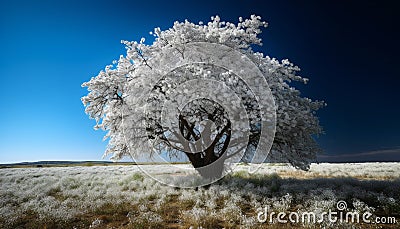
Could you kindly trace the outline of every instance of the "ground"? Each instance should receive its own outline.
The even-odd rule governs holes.
[[[312,164],[309,172],[297,170],[286,164],[264,164],[255,174],[247,172],[250,165],[239,164],[230,175],[208,187],[185,189],[170,187],[159,183],[141,172],[137,165],[78,166],[60,167],[4,168],[0,169],[0,228],[191,228],[321,228],[400,228],[400,163],[373,163],[331,164]],[[305,222],[279,223],[275,215],[272,221],[260,222],[258,215],[263,216],[266,206],[269,212],[296,213],[300,215],[306,212],[313,212],[318,215],[322,212],[337,211],[344,214],[348,212],[371,213],[371,222],[330,222],[326,216],[322,217],[321,222]],[[166,165],[146,165],[153,173],[171,172]],[[348,205],[344,210],[338,211],[339,200]],[[376,224],[372,222],[383,219],[388,222]],[[191,166],[182,164],[177,166]]]

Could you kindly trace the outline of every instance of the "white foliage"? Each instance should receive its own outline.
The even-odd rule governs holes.
[[[319,149],[313,138],[322,132],[314,112],[324,105],[324,103],[299,96],[300,92],[289,84],[292,80],[307,83],[308,79],[296,75],[300,69],[285,59],[280,61],[260,53],[252,51],[252,45],[262,45],[259,35],[262,27],[266,27],[267,23],[258,16],[253,15],[248,19],[239,18],[238,24],[222,21],[219,16],[212,17],[210,22],[195,24],[186,20],[182,22],[175,22],[171,28],[163,31],[159,28],[155,28],[153,34],[156,40],[150,45],[145,44],[143,38],[138,42],[122,41],[126,46],[126,54],[113,64],[108,66],[95,77],[81,86],[88,87],[89,94],[82,99],[89,117],[96,120],[95,128],[107,131],[105,138],[109,138],[108,147],[104,155],[112,155],[112,159],[117,160],[130,153],[136,156],[152,154],[147,148],[148,136],[144,127],[144,110],[148,101],[146,96],[148,87],[155,85],[154,78],[149,76],[152,66],[165,64],[161,62],[163,50],[173,49],[174,55],[188,55],[185,51],[185,45],[191,42],[205,42],[221,44],[243,53],[243,57],[249,58],[260,70],[268,83],[274,97],[277,108],[277,119],[276,134],[269,160],[277,160],[290,163],[297,168],[308,169],[310,162],[314,159]],[[240,86],[237,80],[228,72],[219,76],[228,84]],[[160,151],[165,150],[164,142],[155,135],[153,144]],[[250,98],[250,92],[243,88],[238,87],[237,92],[244,98]],[[162,89],[168,97],[174,85],[165,84]],[[194,74],[203,74],[205,78],[211,73],[200,68]],[[183,94],[177,93],[175,100],[180,101]],[[255,117],[257,113],[253,112],[249,115]],[[123,116],[131,117],[123,121]],[[134,104],[134,107],[128,106],[127,103]],[[221,92],[221,98],[227,95]],[[252,101],[245,99],[242,103]],[[249,147],[250,151],[255,149]],[[252,152],[247,152],[250,156]]]

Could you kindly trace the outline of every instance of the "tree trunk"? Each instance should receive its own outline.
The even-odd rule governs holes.
[[[221,177],[224,170],[224,161],[225,161],[224,157],[220,157],[216,156],[214,152],[214,148],[209,147],[208,149],[203,152],[195,153],[191,153],[185,152],[194,168],[195,168],[203,178],[208,178],[212,179]],[[202,154],[206,154],[203,157]]]
[[[228,124],[217,134],[212,142],[208,148],[203,151],[194,153],[190,152],[184,152],[193,166],[203,178],[212,179],[216,179],[221,178],[225,168],[224,163],[227,158],[226,151],[230,141],[231,131],[231,125],[229,121]],[[193,131],[194,125],[190,125],[183,117],[180,117],[181,127],[181,133],[186,137],[184,138],[188,140],[192,139],[196,140],[200,139],[201,136],[197,134]],[[210,134],[212,132],[204,131],[200,134]],[[207,138],[211,136],[209,136],[202,136]],[[221,148],[218,151],[217,147]],[[222,138],[224,140],[221,142]]]

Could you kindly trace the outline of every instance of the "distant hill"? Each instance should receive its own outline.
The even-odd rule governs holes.
[[[121,162],[101,161],[38,161],[36,162],[24,162],[16,163],[0,164],[1,169],[2,168],[6,168],[31,167],[58,167],[77,166],[97,166],[118,165],[133,165],[137,163],[131,162]]]
[[[369,162],[400,162],[400,149],[387,149],[385,150],[379,150],[359,153],[349,154],[336,154],[334,155],[322,154],[317,157],[318,162],[343,163]]]
[[[34,165],[38,164],[47,165],[66,164],[75,164],[90,163],[101,164],[108,163],[112,163],[114,162],[106,161],[39,161],[35,162],[22,162],[18,163],[2,164],[3,165]]]
[[[386,150],[379,150],[367,152],[351,154],[332,154],[330,155],[326,154],[322,154],[317,156],[317,162],[322,163],[324,162],[329,163],[351,163],[374,162],[400,162],[400,149],[388,149]],[[123,162],[99,161],[38,161],[36,162],[24,162],[16,163],[0,164],[0,168],[13,168],[36,167],[57,167],[80,166],[96,166],[119,165],[125,165],[148,164],[145,162],[137,162],[139,163],[122,161]],[[271,163],[278,163],[281,161],[268,161]],[[175,162],[179,164],[187,162]]]
[[[36,162],[26,162],[14,163],[0,164],[0,168],[20,168],[41,167],[59,167],[80,166],[98,166],[119,165],[127,165],[148,164],[154,164],[154,162],[137,162],[121,161],[117,162],[107,161],[38,161]],[[175,162],[172,164],[184,164],[187,162]],[[160,162],[159,164],[164,164]]]

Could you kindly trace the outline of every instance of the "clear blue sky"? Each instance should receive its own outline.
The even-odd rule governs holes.
[[[195,3],[188,1],[30,1],[8,1],[0,0],[0,99],[0,163],[45,160],[100,160],[107,144],[101,140],[105,132],[93,130],[94,121],[87,118],[80,98],[88,92],[79,86],[125,52],[124,46],[120,44],[120,40],[138,40],[143,36],[150,38],[149,33],[154,27],[169,28],[175,20],[208,21],[210,16],[218,14],[225,20],[236,21],[239,16],[247,17],[252,14],[260,15],[271,24],[263,33],[264,45],[261,50],[272,57],[288,58],[303,69],[302,74],[310,79],[310,83],[301,89],[308,97],[327,100],[328,105],[319,114],[326,133],[317,140],[328,155],[350,154],[385,149],[395,149],[400,147],[399,64],[399,38],[398,25],[399,17],[395,5],[378,1],[362,1],[350,3],[325,3],[309,1],[302,3],[267,1],[203,1]]]

